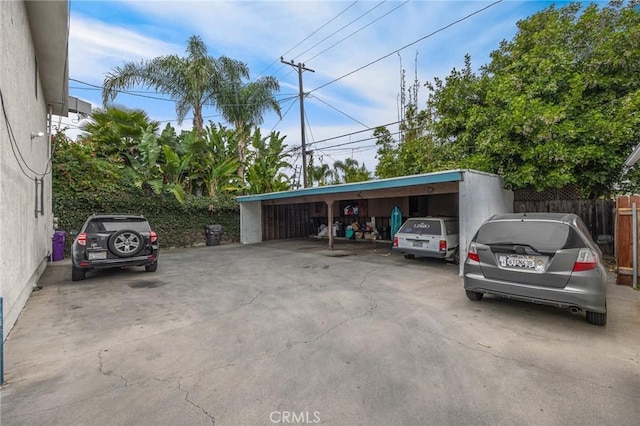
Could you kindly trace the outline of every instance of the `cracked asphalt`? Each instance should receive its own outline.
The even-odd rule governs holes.
[[[492,297],[473,303],[466,298],[456,267],[441,261],[425,259],[410,261],[390,252],[389,245],[338,242],[334,252],[326,251],[326,241],[277,241],[244,246],[238,244],[163,251],[156,274],[137,268],[90,273],[84,282],[71,282],[69,261],[55,262],[47,270],[5,343],[5,384],[1,392],[1,422],[5,425],[262,425],[302,423],[348,425],[453,425],[468,424],[569,425],[600,424],[637,425],[640,417],[640,292],[616,285],[611,277],[608,290],[609,324],[605,327],[590,326],[582,314]]]

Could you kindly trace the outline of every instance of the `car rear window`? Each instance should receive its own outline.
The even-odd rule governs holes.
[[[110,232],[122,230],[131,230],[139,232],[148,232],[150,228],[147,221],[143,219],[138,220],[134,219],[118,220],[120,219],[100,219],[98,220],[94,220],[89,223],[87,227],[87,232]]]
[[[398,232],[403,233],[423,235],[442,235],[441,221],[437,220],[421,219],[408,219],[403,225]]]
[[[519,221],[504,221],[487,223],[482,226],[477,233],[475,241],[481,244],[487,245],[498,244],[515,244],[528,245],[537,250],[544,251],[556,251],[561,249],[578,248],[586,247],[584,243],[575,230],[567,224],[563,223],[540,221]]]

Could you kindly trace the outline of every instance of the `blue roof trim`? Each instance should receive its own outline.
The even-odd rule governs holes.
[[[313,195],[336,194],[355,191],[362,191],[393,188],[425,184],[430,184],[462,181],[464,171],[460,170],[447,171],[418,175],[408,176],[345,184],[300,189],[282,192],[242,196],[237,197],[237,201],[241,203],[246,202],[288,198]]]

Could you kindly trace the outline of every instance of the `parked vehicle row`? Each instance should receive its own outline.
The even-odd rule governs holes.
[[[468,298],[474,301],[481,301],[486,294],[567,309],[573,313],[585,312],[588,323],[602,326],[607,324],[606,291],[607,272],[602,262],[602,254],[583,221],[576,214],[554,213],[521,213],[495,215],[482,224],[470,242],[463,268],[464,289]],[[458,220],[454,218],[433,217],[409,218],[401,227],[394,238],[393,251],[403,254],[405,258],[424,257],[443,258],[457,263],[459,250]]]
[[[463,268],[464,289],[468,298],[479,302],[486,294],[567,309],[574,313],[585,311],[587,322],[602,326],[607,324],[606,291],[607,272],[602,262],[602,254],[582,220],[575,214],[553,213],[519,213],[494,215],[481,225],[470,242]],[[90,216],[79,232],[71,232],[76,237],[72,247],[72,281],[85,280],[86,272],[95,269],[131,266],[144,266],[147,272],[155,272],[158,265],[159,247],[157,234],[152,230],[148,221],[143,216],[122,214]],[[394,236],[393,251],[403,254],[406,258],[423,257],[441,258],[458,263],[459,257],[459,240],[458,219],[449,217],[421,217],[408,219]]]

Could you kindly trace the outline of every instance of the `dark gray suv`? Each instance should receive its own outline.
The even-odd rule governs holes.
[[[602,263],[601,251],[593,241],[587,228],[577,215],[560,213],[496,214],[481,226],[470,244],[464,267],[464,288],[469,299],[476,301],[482,300],[484,293],[569,309],[573,314],[586,310],[586,319],[589,323],[603,326],[607,321],[606,294],[606,270]]]
[[[147,219],[138,215],[116,214],[91,215],[77,234],[71,249],[72,269],[72,281],[84,280],[87,270],[131,266],[144,266],[147,272],[155,272],[158,265],[159,247],[157,234],[152,230]]]

